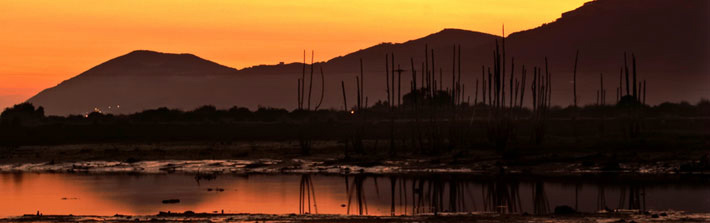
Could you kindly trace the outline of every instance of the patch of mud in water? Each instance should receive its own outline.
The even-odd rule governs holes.
[[[352,165],[326,165],[321,161],[315,161],[296,159],[286,161],[270,159],[261,159],[259,160],[186,160],[139,161],[130,163],[114,161],[90,161],[66,163],[37,163],[0,165],[0,172],[77,172],[98,173],[121,172],[152,173],[171,173],[175,172],[184,173],[288,173],[413,173],[417,172],[430,173],[471,173],[477,171],[467,168],[420,168],[402,167],[401,162],[389,161],[382,165],[367,167]]]
[[[474,174],[497,173],[503,171],[510,173],[530,173],[562,175],[596,174],[607,173],[653,175],[658,174],[679,174],[677,166],[668,163],[640,164],[617,164],[606,166],[586,166],[581,164],[549,163],[537,166],[500,166],[485,162],[454,166],[444,164],[432,165],[423,160],[387,161],[362,166],[355,164],[342,164],[335,160],[318,161],[298,159],[285,160],[269,159],[259,159],[257,160],[170,160],[129,162],[109,161],[90,161],[59,163],[29,163],[0,165],[0,172],[73,172],[106,173],[114,172],[141,173],[233,173],[241,174],[254,173],[326,173],[337,174],[360,173],[387,174],[410,173],[465,173]],[[701,171],[683,174],[705,175],[710,173]]]

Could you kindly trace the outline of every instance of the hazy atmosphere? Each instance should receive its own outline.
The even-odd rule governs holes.
[[[104,1],[2,0],[0,6],[0,107],[6,107],[26,100],[43,89],[54,86],[100,63],[122,54],[141,49],[173,53],[191,53],[230,67],[241,68],[262,64],[275,64],[301,61],[303,49],[316,50],[316,61],[323,61],[383,42],[401,42],[420,37],[448,28],[457,28],[501,35],[501,24],[506,24],[506,32],[513,32],[536,27],[560,17],[561,13],[580,7],[585,0],[528,1],[524,0],[418,1],[369,1],[342,2],[338,1],[228,1],[218,0],[196,1],[183,0],[179,1],[152,1],[132,0],[115,2]]]
[[[237,222],[290,223],[317,222],[358,223],[541,222],[562,223],[710,222],[710,0],[602,0],[568,1],[494,0],[460,1],[375,0],[353,1],[225,1],[219,0],[31,1],[0,0],[0,222],[68,223],[73,222]]]

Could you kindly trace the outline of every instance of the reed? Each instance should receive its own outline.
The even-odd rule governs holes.
[[[522,108],[524,104],[524,98],[526,82],[527,70],[526,71],[524,64],[522,67],[522,76],[520,94],[520,103],[519,107],[521,107]]]
[[[535,68],[532,90],[533,94],[533,113],[532,117],[533,129],[533,142],[538,145],[542,143],[544,139],[546,131],[546,123],[549,110],[551,103],[551,76],[548,67],[548,61],[546,56],[545,58],[545,71],[544,76],[539,68]]]
[[[635,56],[632,52],[632,57],[633,75],[633,96],[638,102],[639,96],[638,98],[637,83],[637,78],[636,65],[636,61]]]
[[[502,48],[498,46],[498,39],[495,42],[495,50],[493,53],[493,73],[489,73],[489,83],[492,78],[494,86],[489,86],[494,89],[494,92],[492,110],[489,114],[488,127],[488,139],[494,144],[497,151],[502,154],[506,154],[507,152],[506,147],[510,138],[512,137],[514,126],[512,119],[512,106],[506,108],[505,99],[505,92],[504,87],[506,84],[505,75],[504,77],[503,69],[505,58],[502,56],[501,51],[505,52],[504,44]]]
[[[308,97],[308,101],[307,106],[308,104],[307,110],[310,110],[311,108],[311,97],[313,81],[314,65],[314,51],[312,51],[312,56],[310,70],[309,86]]]
[[[579,54],[579,50],[577,50],[575,55],[575,59],[573,71],[573,102],[574,108],[577,108],[578,106],[577,99],[578,101],[577,92],[577,69]]]
[[[359,59],[360,65],[360,89],[359,93],[362,99],[363,97],[365,100],[364,108],[367,108],[367,96],[365,96],[365,90],[364,92],[365,87],[364,83],[365,78],[364,75],[364,71],[362,58]]]
[[[640,90],[642,89],[641,84],[637,82],[637,71],[635,54],[632,53],[632,66],[631,70],[633,83],[630,83],[627,77],[627,94],[621,98],[619,104],[626,109],[627,114],[623,121],[626,136],[631,139],[636,138],[640,136],[642,119],[642,113],[644,108],[644,104],[641,98],[641,94]],[[626,60],[626,53],[624,53],[624,68],[628,77],[629,69]],[[634,92],[629,92],[631,88]],[[633,84],[633,88],[629,86]]]
[[[385,54],[385,58],[386,66],[385,71],[386,69],[386,78],[385,76],[386,86],[387,100],[385,101],[387,106],[391,106],[391,98],[390,94],[389,73],[390,67],[388,58],[388,54]]]
[[[625,51],[624,54],[624,71],[626,82],[626,95],[630,95],[630,91],[629,74],[627,59],[627,56]]]
[[[476,105],[478,104],[478,100],[479,84],[479,79],[476,79],[475,83],[474,104],[472,105]]]
[[[343,99],[344,107],[344,111],[347,111],[348,109],[346,93],[344,82],[345,81],[341,81],[341,86]]]
[[[398,75],[397,78],[397,107],[399,108],[401,105],[401,74],[403,70],[401,68],[399,64],[398,63],[397,70]]]
[[[361,105],[360,86],[360,81],[359,76],[357,76],[355,77],[356,89],[356,103],[357,101],[356,108],[357,112],[359,113],[361,109]]]
[[[305,155],[310,153],[311,148],[312,144],[312,133],[314,128],[310,117],[307,117],[305,121],[301,122],[299,126],[298,137],[299,145],[301,154]],[[303,110],[304,106],[305,92],[305,74],[306,70],[305,55],[305,49],[304,52],[304,61],[302,73],[302,78],[298,82],[299,93],[298,104],[298,110]],[[312,55],[310,67],[310,76],[308,90],[307,106],[305,110],[306,112],[310,112],[311,107],[312,89],[313,82],[314,64],[314,51],[312,51]],[[325,86],[324,75],[321,69],[322,83],[322,88],[323,90]],[[321,98],[320,102],[324,96],[324,91],[322,90]]]
[[[481,101],[482,101],[485,106],[486,104],[486,68],[483,66],[481,66]]]
[[[325,92],[325,77],[322,66],[321,68],[320,66],[321,82],[321,96],[317,105],[316,105],[314,110],[316,111],[319,109],[322,104],[324,98]]]
[[[544,215],[549,213],[550,211],[549,201],[548,201],[543,182],[538,182],[533,185],[533,193],[532,191],[533,196],[532,201],[533,199],[533,213],[537,215]]]
[[[306,52],[304,49],[303,54],[303,63],[301,81],[301,85],[299,103],[299,109],[303,109],[304,102],[305,88],[305,84],[306,64]]]
[[[461,64],[462,66],[461,59],[461,45],[458,45],[458,64],[457,62],[458,68],[458,75],[457,79],[456,84],[458,91],[458,101],[460,105],[461,103],[461,101],[464,96],[464,86],[462,86],[461,75]]]

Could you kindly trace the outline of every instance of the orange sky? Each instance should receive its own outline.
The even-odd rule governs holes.
[[[501,24],[505,23],[507,33],[536,27],[560,17],[561,13],[577,8],[588,0],[551,0],[541,1],[519,0],[397,0],[393,1],[375,0],[344,1],[328,0],[268,1],[194,0],[133,0],[111,1],[79,0],[0,0],[0,108],[21,102],[42,90],[80,73],[102,62],[137,49],[144,49],[177,53],[191,53],[228,66],[239,68],[253,65],[300,61],[303,49],[315,49],[317,60],[325,60],[382,42],[401,42],[430,34],[445,28],[458,28],[500,34]]]

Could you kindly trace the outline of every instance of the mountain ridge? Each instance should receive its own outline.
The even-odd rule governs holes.
[[[640,79],[649,81],[652,90],[651,103],[663,101],[691,100],[709,96],[710,92],[697,84],[710,82],[710,67],[704,62],[709,60],[708,28],[701,28],[708,23],[708,2],[693,0],[680,1],[658,0],[596,0],[585,4],[572,11],[564,13],[556,20],[533,29],[512,33],[506,39],[507,61],[515,57],[516,75],[520,75],[520,65],[544,67],[544,57],[549,59],[549,66],[553,75],[553,104],[566,105],[571,101],[571,72],[576,49],[581,52],[578,79],[582,103],[589,103],[599,83],[600,72],[606,75],[609,102],[615,95],[617,83],[613,82],[623,62],[623,52],[634,53],[638,59]],[[51,114],[70,114],[83,112],[96,107],[106,107],[111,100],[127,103],[125,113],[162,106],[184,109],[210,104],[220,107],[242,106],[253,108],[263,106],[295,108],[296,81],[301,75],[303,64],[299,62],[273,65],[258,65],[237,70],[190,54],[175,54],[138,50],[110,60],[84,72],[54,87],[41,92],[27,101],[43,106]],[[405,70],[422,70],[425,45],[435,53],[437,69],[445,83],[450,83],[454,43],[461,44],[463,81],[467,86],[466,95],[473,96],[472,89],[476,79],[480,79],[481,66],[490,66],[496,39],[500,42],[500,36],[461,29],[447,28],[423,37],[399,43],[384,42],[315,64],[316,68],[325,70],[326,96],[324,104],[332,108],[342,107],[340,88],[340,81],[344,81],[349,97],[354,97],[354,76],[360,72],[359,60],[363,60],[366,77],[365,92],[371,103],[384,98],[384,57],[393,53],[395,62]],[[91,80],[85,76],[94,76],[97,82],[89,84],[71,84],[65,82],[80,77]],[[170,66],[162,67],[152,60],[146,60],[144,54],[158,56]],[[319,71],[315,70],[313,92],[320,92]],[[412,74],[406,71],[402,77],[403,86],[408,86]],[[131,63],[112,63],[123,57],[129,57]],[[674,72],[680,75],[669,76],[667,72]],[[75,101],[83,96],[85,100]],[[113,66],[101,66],[108,63]]]

